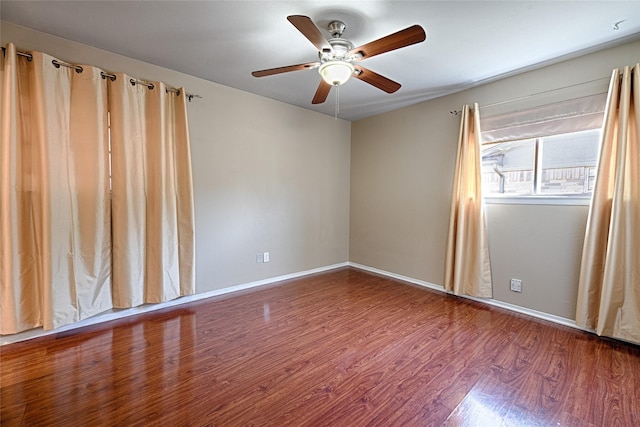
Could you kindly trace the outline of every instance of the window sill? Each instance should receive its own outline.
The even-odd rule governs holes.
[[[563,196],[491,196],[489,197],[484,197],[484,202],[487,204],[508,204],[531,205],[565,205],[586,206],[590,206],[591,196],[575,196],[571,197]]]

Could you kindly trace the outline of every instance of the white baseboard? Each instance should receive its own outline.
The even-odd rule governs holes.
[[[37,328],[16,334],[3,336],[0,337],[0,346],[67,331],[96,324],[162,309],[234,292],[267,285],[273,283],[327,271],[334,269],[349,266],[348,262],[344,262],[308,270],[284,275],[224,288],[182,297],[166,302],[155,304],[149,304],[127,309],[117,310],[112,310],[56,329],[44,331],[42,328]]]
[[[486,304],[533,317],[570,327],[584,331],[594,333],[595,331],[577,326],[574,320],[531,309],[497,300],[489,298],[478,298],[461,294],[462,297]],[[348,262],[349,266],[403,281],[421,286],[444,293],[453,294],[445,290],[443,286],[405,276],[356,263]]]
[[[217,296],[271,284],[285,280],[292,279],[348,266],[410,283],[444,293],[451,294],[443,286],[353,262],[345,262],[265,279],[192,295],[157,304],[150,304],[123,310],[109,311],[78,322],[55,329],[46,331],[38,328],[12,335],[0,336],[0,346],[67,331],[96,324],[162,309]],[[479,302],[577,329],[593,333],[595,331],[578,327],[573,320],[493,299],[464,296],[463,297]]]
[[[356,268],[385,276],[414,284],[425,287],[442,292],[446,292],[443,287],[443,286],[420,280],[394,273],[368,266],[356,263],[350,262],[349,261],[348,265]]]

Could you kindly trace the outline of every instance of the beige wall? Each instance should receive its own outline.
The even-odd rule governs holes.
[[[439,99],[426,103],[352,123],[350,254],[350,261],[368,266],[437,284],[442,284],[452,180],[452,166],[455,161],[455,149],[458,124],[456,118],[449,113],[451,109]]]
[[[462,92],[352,123],[350,239],[350,261],[356,263],[442,286],[444,278],[444,262],[452,185],[459,121],[450,111],[460,109],[463,104],[477,102],[483,106],[585,82],[591,83],[552,93],[556,96],[572,96],[597,90],[605,91],[613,68],[631,65],[639,60],[640,41],[579,57],[533,71],[520,74]],[[574,319],[580,258],[588,208],[584,206],[510,205],[488,205],[487,215],[495,299],[569,319]],[[548,99],[550,94],[535,96],[510,105],[512,109]],[[508,290],[511,277],[523,279],[523,292],[519,295]]]
[[[64,61],[94,65],[109,71],[121,71],[145,80],[160,80],[203,97],[188,104],[192,152],[195,201],[197,277],[196,288],[199,293],[331,265],[348,261],[350,123],[230,88],[180,73],[3,22],[1,30],[1,41],[3,45],[11,40],[19,49],[44,51]],[[270,251],[270,263],[256,264],[256,253]]]
[[[569,319],[575,319],[575,313],[580,260],[588,210],[588,206],[506,205],[491,204],[486,207],[493,281],[494,285],[494,298],[501,301]],[[523,293],[510,292],[510,278],[522,279],[523,283]]]

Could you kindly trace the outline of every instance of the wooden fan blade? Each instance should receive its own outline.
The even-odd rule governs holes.
[[[262,77],[277,74],[300,70],[309,69],[315,66],[317,66],[320,64],[316,62],[307,63],[287,66],[268,69],[257,71],[250,73],[255,77]]]
[[[393,93],[397,91],[402,85],[368,69],[358,65],[354,67],[360,73],[354,73],[355,77],[363,81],[388,93]]]
[[[325,51],[330,51],[332,50],[331,46],[321,32],[309,17],[300,15],[292,15],[287,17],[288,20],[311,42],[320,52]]]
[[[325,80],[321,80],[316,92],[312,101],[312,104],[317,104],[324,103],[326,100],[332,86],[324,81]]]
[[[360,54],[362,55],[361,59],[369,58],[376,55],[384,53],[404,47],[421,42],[426,40],[426,34],[423,28],[419,25],[415,25],[353,49],[348,53],[351,55]]]

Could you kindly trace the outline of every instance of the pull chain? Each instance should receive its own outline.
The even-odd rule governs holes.
[[[336,121],[338,116],[339,110],[339,87],[341,87],[337,84],[335,84],[336,91],[335,104],[335,114],[334,118]]]

